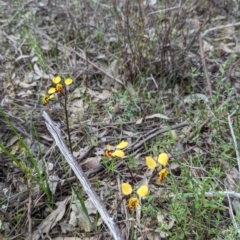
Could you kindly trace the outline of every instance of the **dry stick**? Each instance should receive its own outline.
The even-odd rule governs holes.
[[[31,191],[29,191],[29,195],[28,210],[28,214],[27,212],[28,219],[28,223],[29,221],[28,226],[28,239],[31,240],[32,238],[32,220],[31,215],[32,211],[31,210],[32,204],[32,200]]]
[[[100,214],[104,222],[105,222],[109,229],[115,240],[124,240],[124,239],[117,225],[113,219],[111,218],[106,209],[100,198],[95,191],[92,186],[86,175],[73,156],[65,144],[62,138],[60,130],[54,122],[44,110],[43,115],[45,119],[46,126],[53,137],[56,143],[56,144],[61,152],[81,183],[84,189]]]
[[[204,36],[206,35],[210,32],[213,31],[218,30],[229,27],[233,27],[240,26],[240,22],[235,22],[237,23],[226,24],[228,25],[222,25],[215,27],[211,28],[207,30],[202,34],[201,35],[202,37],[206,37]]]
[[[207,70],[205,58],[204,54],[203,43],[201,34],[199,34],[199,39],[200,49],[200,53],[202,62],[205,75],[207,82],[208,89],[211,100],[212,98],[212,89],[210,80]]]
[[[233,128],[232,123],[231,117],[235,114],[236,110],[232,113],[233,114],[228,115],[228,122],[231,133],[233,140],[236,153],[238,166],[239,170],[240,173],[240,155],[238,149],[237,141],[235,136]]]
[[[238,147],[236,139],[233,128],[232,123],[231,117],[235,114],[236,110],[231,114],[228,114],[228,122],[230,129],[233,140],[236,153],[238,166],[240,172],[240,157],[238,149]],[[240,195],[239,193],[231,192],[226,191],[229,193],[227,195],[229,203],[229,211],[231,218],[232,216],[232,221],[234,226],[240,236],[240,230],[238,225],[235,219],[234,212],[233,214],[232,204],[230,200],[230,193],[235,197],[239,197]]]
[[[214,197],[219,195],[235,198],[239,198],[240,200],[240,193],[237,193],[233,191],[230,191],[226,190],[228,191],[224,191],[210,192],[205,192],[205,197]]]
[[[240,193],[237,193],[233,191],[231,191],[225,190],[227,191],[223,191],[209,192],[205,192],[204,195],[206,198],[212,198],[218,196],[222,196],[232,198],[236,198],[240,199]],[[187,197],[191,197],[195,195],[192,193],[187,193]],[[170,198],[174,198],[176,195],[171,193]],[[230,203],[229,205],[231,205]]]
[[[203,127],[211,120],[212,116],[210,117],[206,120],[204,121],[196,127],[197,126],[191,127],[190,128],[188,131],[188,132],[192,132],[187,136],[187,138],[185,138],[183,142],[188,142],[186,141],[192,140],[192,137],[193,139],[195,135],[202,130]],[[195,129],[196,130],[192,131],[193,129],[194,127]]]
[[[202,62],[204,72],[207,83],[209,94],[209,95],[212,100],[212,89],[210,79],[208,75],[206,64],[204,53],[203,45],[202,36],[200,32],[202,28],[203,25],[200,25],[200,24],[197,18],[195,20],[198,30],[199,40],[200,50],[200,54]],[[206,24],[206,21],[205,22]]]
[[[189,125],[187,121],[183,122],[179,124],[177,124],[168,128],[167,127],[159,130],[155,132],[154,133],[149,135],[145,138],[139,142],[137,143],[133,143],[135,144],[131,145],[127,151],[127,152],[131,152],[134,151],[146,142],[151,139],[163,133],[168,132],[171,128],[171,130],[181,128]]]
[[[75,53],[75,54],[98,70],[110,78],[116,81],[123,86],[124,86],[124,83],[119,79],[113,76],[107,72],[100,68],[94,63],[89,60],[85,57],[83,55],[83,50],[79,48],[81,52],[81,53],[78,52],[71,47],[67,47],[54,40],[50,37],[44,33],[38,30],[34,29],[36,31],[47,39],[51,42],[55,44],[60,47],[58,49],[63,52],[67,52],[66,51]]]
[[[239,230],[238,225],[236,221],[232,207],[232,204],[230,200],[230,197],[227,193],[227,196],[229,204],[229,212],[232,219],[232,222],[234,226],[238,233],[239,236],[240,234],[240,228]]]
[[[158,10],[150,13],[147,15],[151,15],[152,14],[164,12],[177,9],[181,7],[181,3],[180,2],[177,6],[169,8],[163,9]]]

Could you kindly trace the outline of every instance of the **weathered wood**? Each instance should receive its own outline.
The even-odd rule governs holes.
[[[58,147],[78,179],[79,179],[85,191],[86,192],[98,211],[104,221],[108,227],[115,240],[124,240],[124,239],[117,225],[113,219],[111,218],[106,209],[100,198],[95,191],[92,186],[88,178],[79,165],[64,142],[62,138],[60,129],[59,128],[44,110],[43,115],[45,119],[46,126],[53,137]]]

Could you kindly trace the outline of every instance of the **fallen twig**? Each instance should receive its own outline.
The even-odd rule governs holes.
[[[240,155],[238,149],[238,147],[236,139],[233,128],[232,123],[231,117],[235,114],[236,111],[235,110],[232,114],[228,115],[228,122],[230,129],[234,144],[236,154],[237,158],[238,168],[240,173]]]
[[[80,181],[84,189],[100,214],[104,222],[105,222],[109,229],[115,240],[124,240],[124,239],[117,225],[113,219],[111,218],[102,202],[100,198],[95,191],[92,186],[86,175],[81,168],[65,144],[62,138],[60,130],[54,122],[44,110],[43,115],[45,119],[46,126],[53,137],[56,143],[56,144],[68,163],[75,174]]]
[[[207,83],[207,85],[209,93],[210,98],[212,99],[212,90],[211,83],[208,73],[206,65],[205,57],[204,52],[203,45],[202,36],[203,35],[199,34],[199,38],[200,54],[201,58],[204,72]],[[196,23],[198,26],[198,27],[199,32],[202,28],[198,20],[199,19],[196,19]]]
[[[232,202],[230,201],[230,197],[228,193],[227,196],[229,204],[229,212],[232,219],[232,222],[234,226],[238,233],[239,236],[240,234],[240,230],[236,221],[233,210],[232,206]]]
[[[236,198],[240,199],[240,193],[237,193],[233,191],[217,191],[215,192],[205,192],[204,194],[206,198],[210,198],[218,196],[222,196],[230,198]],[[195,193],[186,193],[187,195],[185,196],[189,197],[192,197],[196,195]],[[177,196],[174,194],[172,194],[168,197],[173,198]]]
[[[228,121],[230,129],[234,144],[236,154],[237,158],[238,168],[240,172],[240,157],[238,149],[238,147],[236,139],[233,128],[232,123],[231,117],[235,114],[236,110],[231,114],[228,114]],[[230,193],[228,193],[227,196],[228,196],[229,206],[229,211],[232,218],[232,220],[233,224],[237,231],[240,236],[240,230],[238,224],[236,222],[235,217],[233,213],[232,207],[229,197],[230,197]],[[240,193],[238,193],[232,192],[234,193],[234,197],[236,198],[240,198]]]
[[[208,73],[206,65],[205,57],[204,54],[203,43],[201,34],[199,34],[200,52],[202,62],[203,66],[203,68],[207,82],[208,89],[210,98],[212,99],[212,90],[211,83]]]
[[[161,9],[150,13],[148,15],[159,13],[168,11],[177,9],[181,7],[181,3],[178,4],[178,5],[174,7]]]
[[[128,152],[132,152],[134,151],[146,142],[151,139],[161,134],[169,131],[170,130],[181,128],[189,125],[188,122],[182,122],[182,123],[174,125],[174,126],[164,128],[156,131],[155,128],[153,131],[155,131],[154,133],[150,132],[151,133],[142,140],[138,142],[136,142],[130,146],[129,147],[129,148],[125,150]]]
[[[29,200],[27,206],[28,204],[28,215],[27,213],[28,219],[28,239],[31,240],[32,238],[32,220],[31,216],[32,212],[31,210],[32,204],[32,200],[31,191],[29,191]]]
[[[237,23],[225,24],[227,25],[222,25],[208,29],[202,34],[200,35],[203,37],[209,33],[209,32],[213,31],[218,30],[229,27],[235,27],[240,25],[240,22],[235,22]]]
[[[205,192],[205,197],[213,197],[219,195],[221,195],[227,197],[239,198],[240,200],[240,193],[237,193],[233,191],[219,191],[215,192]]]

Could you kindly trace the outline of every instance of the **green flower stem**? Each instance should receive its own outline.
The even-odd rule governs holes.
[[[71,153],[73,153],[72,143],[71,138],[69,124],[69,119],[67,107],[67,90],[65,84],[64,87],[64,102],[63,106],[65,114],[67,129],[68,141],[69,139],[69,145]]]

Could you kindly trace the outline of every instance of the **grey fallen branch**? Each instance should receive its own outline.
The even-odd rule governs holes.
[[[234,198],[239,198],[240,200],[240,193],[239,193],[232,191],[219,191],[215,192],[205,192],[205,197],[213,197],[219,195],[226,196],[224,197],[228,196]]]
[[[65,144],[62,138],[60,130],[54,122],[44,110],[43,115],[45,119],[46,126],[53,137],[58,147],[78,179],[79,179],[85,191],[86,192],[98,211],[104,221],[108,227],[115,240],[124,240],[124,239],[117,225],[113,219],[111,218],[106,209],[100,198],[95,191],[92,186],[86,175],[81,168]]]
[[[236,110],[232,113],[233,114],[228,115],[228,121],[231,133],[233,140],[234,145],[236,153],[238,166],[239,172],[240,170],[240,155],[238,150],[238,146],[235,134],[234,133],[232,122],[231,117],[235,114]]]
[[[163,128],[159,130],[154,129],[147,133],[147,136],[142,140],[138,142],[136,142],[129,147],[126,151],[127,152],[132,152],[134,151],[141,146],[145,144],[144,143],[159,135],[169,131],[171,128],[171,130],[175,129],[182,128],[189,125],[187,121],[181,123],[170,127]]]
[[[240,199],[240,193],[239,193],[232,191],[217,191],[215,192],[205,192],[205,197],[208,198],[212,198],[218,196],[222,196],[227,197],[236,198]],[[194,197],[196,194],[187,193],[187,197]],[[173,198],[175,197],[175,194],[169,194],[171,195],[168,197]]]

